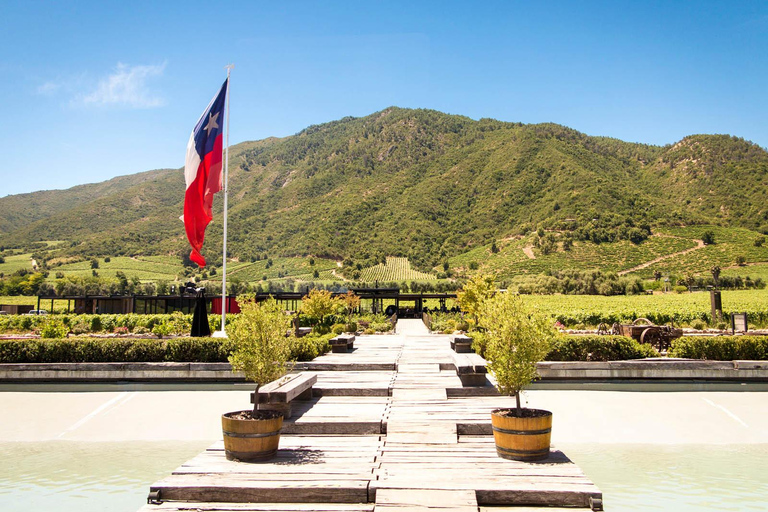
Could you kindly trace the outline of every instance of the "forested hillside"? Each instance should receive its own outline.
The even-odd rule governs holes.
[[[656,227],[707,224],[768,232],[768,152],[745,140],[723,135],[694,135],[667,147],[628,143],[604,137],[592,137],[555,124],[527,125],[392,107],[363,118],[349,118],[309,127],[294,136],[240,144],[231,149],[229,240],[230,256],[246,262],[274,257],[313,256],[337,260],[363,268],[386,262],[386,256],[405,256],[418,271],[434,271],[470,251],[540,229],[557,234],[557,241],[642,243]],[[181,257],[189,251],[180,220],[184,190],[182,170],[164,170],[139,174],[63,191],[49,191],[0,198],[0,248],[27,247],[38,241],[63,241],[45,257],[171,255]],[[204,252],[213,265],[220,264],[221,205],[218,197]]]

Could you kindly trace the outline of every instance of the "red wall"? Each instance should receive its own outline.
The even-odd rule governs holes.
[[[227,313],[239,313],[240,309],[239,305],[234,297],[227,297]],[[222,298],[220,297],[214,297],[212,299],[211,314],[221,314]]]

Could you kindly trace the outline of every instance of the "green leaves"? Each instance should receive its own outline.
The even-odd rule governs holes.
[[[499,392],[510,396],[516,395],[538,377],[535,364],[544,359],[549,351],[551,341],[557,334],[552,319],[525,304],[521,296],[508,292],[500,293],[482,303],[480,310],[483,326],[486,330],[484,334],[485,348],[485,356],[488,361],[487,367],[496,379]]]
[[[262,385],[282,377],[291,366],[288,360],[291,352],[291,341],[286,335],[291,326],[291,319],[276,300],[272,299],[259,303],[255,302],[253,296],[239,296],[238,301],[241,311],[226,329],[234,350],[229,359],[234,371],[242,371],[247,379]]]
[[[488,300],[496,291],[492,276],[478,274],[473,277],[465,284],[461,290],[457,291],[457,300],[461,310],[473,316],[477,319],[482,309],[484,302]]]

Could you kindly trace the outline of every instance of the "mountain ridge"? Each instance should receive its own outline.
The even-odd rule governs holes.
[[[554,123],[523,124],[445,114],[432,110],[391,107],[364,117],[349,117],[308,127],[293,136],[241,143],[230,148],[230,255],[244,261],[271,255],[313,255],[338,259],[350,259],[369,267],[383,261],[384,256],[404,256],[422,270],[434,269],[448,259],[495,240],[541,228],[569,233],[575,238],[597,242],[646,239],[654,225],[718,224],[768,232],[768,211],[762,199],[768,191],[768,152],[756,144],[729,135],[692,135],[666,146],[631,143],[607,137],[594,137]],[[179,217],[182,208],[184,184],[181,170],[155,170],[98,184],[0,198],[0,247],[20,246],[42,240],[66,240],[57,255],[101,255],[184,254],[188,250]],[[217,197],[206,245],[214,248],[221,240],[221,199]]]

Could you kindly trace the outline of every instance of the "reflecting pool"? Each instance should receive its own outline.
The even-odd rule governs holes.
[[[142,442],[96,443],[64,441],[44,442],[28,442],[0,443],[0,509],[4,512],[54,511],[61,512],[92,512],[108,510],[112,512],[135,512],[145,503],[150,484],[168,473],[209,446],[211,442]]]
[[[612,444],[561,444],[557,447],[568,454],[603,491],[605,508],[609,512],[669,511],[680,512],[709,510],[768,511],[768,445],[687,445],[683,446]],[[64,441],[0,443],[0,509],[4,512],[40,511],[85,512],[108,510],[112,512],[135,512],[145,503],[150,484],[205,449],[210,443],[206,441],[188,442],[142,442],[96,443]]]
[[[598,486],[604,494],[604,505],[607,512],[671,511],[680,512],[707,511],[767,511],[768,505],[768,445],[667,445],[561,444],[557,447],[564,451]]]

